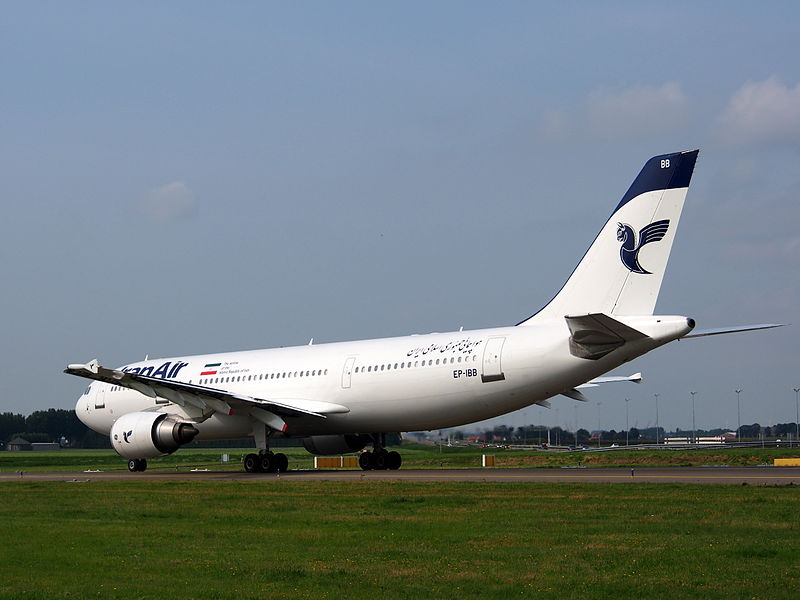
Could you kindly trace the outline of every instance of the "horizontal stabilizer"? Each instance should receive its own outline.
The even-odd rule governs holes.
[[[571,332],[569,343],[571,353],[576,357],[594,360],[601,358],[616,349],[622,346],[625,342],[638,340],[648,337],[643,333],[603,313],[594,313],[585,315],[564,317]]]
[[[758,324],[756,325],[751,325],[734,327],[720,328],[716,328],[701,330],[695,330],[680,339],[689,338],[701,337],[733,333],[767,329],[785,326],[787,324]]]
[[[637,373],[630,376],[609,376],[596,378],[588,382],[577,387],[576,389],[581,389],[593,387],[596,387],[601,384],[608,383],[625,382],[642,383],[642,373]]]

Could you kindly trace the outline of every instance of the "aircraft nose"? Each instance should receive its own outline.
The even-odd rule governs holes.
[[[88,426],[88,424],[85,420],[88,408],[87,397],[84,393],[78,400],[75,407],[75,411],[76,415],[81,422]]]

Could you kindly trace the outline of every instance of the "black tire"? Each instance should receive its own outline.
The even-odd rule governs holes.
[[[394,451],[390,451],[387,456],[387,468],[391,470],[395,470],[399,469],[402,463],[402,456],[398,452]]]
[[[249,473],[254,473],[260,470],[259,456],[255,454],[251,453],[246,455],[243,462],[244,470]]]
[[[361,453],[358,460],[360,468],[366,471],[374,469],[373,453],[369,451],[366,451]]]
[[[373,453],[373,468],[376,470],[387,470],[388,451],[382,450]]]
[[[266,453],[259,456],[259,461],[260,471],[267,473],[275,471],[275,464],[274,455],[270,453]]]
[[[288,466],[289,462],[288,458],[285,454],[281,453],[276,453],[273,458],[275,465],[275,471],[280,473],[284,473],[288,470]]]
[[[144,459],[130,459],[128,462],[128,467],[129,471],[134,472],[142,472],[146,470],[147,465],[147,461]]]

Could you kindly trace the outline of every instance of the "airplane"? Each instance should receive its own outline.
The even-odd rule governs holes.
[[[495,417],[536,404],[549,407],[549,398],[561,395],[584,402],[583,388],[616,381],[641,381],[641,376],[603,376],[622,365],[674,340],[781,326],[766,324],[695,331],[695,320],[684,316],[654,316],[654,309],[699,150],[658,155],[648,160],[560,291],[542,309],[513,326],[387,338],[282,348],[144,360],[113,369],[102,367],[96,359],[86,364],[70,364],[63,372],[93,380],[76,404],[76,416],[91,429],[109,435],[113,449],[128,460],[129,471],[145,471],[148,458],[169,455],[192,441],[253,438],[257,452],[247,454],[242,462],[246,472],[286,472],[288,457],[270,450],[271,439],[300,437],[306,450],[317,455],[360,452],[358,465],[365,470],[399,469],[402,455],[385,447],[387,433],[450,428]]]

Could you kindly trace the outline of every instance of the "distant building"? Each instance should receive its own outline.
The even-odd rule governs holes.
[[[7,447],[7,451],[28,451],[32,450],[32,446],[30,442],[20,437],[17,437],[8,442]]]
[[[56,442],[51,443],[31,443],[30,446],[32,451],[47,451],[47,452],[60,450],[61,448],[60,444]]]

